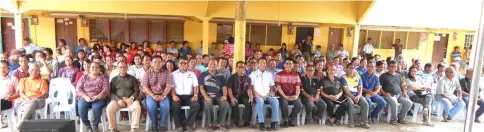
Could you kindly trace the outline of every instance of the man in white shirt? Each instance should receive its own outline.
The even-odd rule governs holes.
[[[260,123],[260,128],[261,132],[266,130],[264,122],[264,112],[265,102],[266,102],[270,103],[273,109],[271,109],[272,111],[272,120],[271,127],[272,131],[276,131],[277,129],[277,122],[279,122],[279,102],[277,98],[275,98],[275,84],[274,79],[271,73],[266,71],[265,72],[267,61],[267,60],[263,59],[259,59],[259,62],[258,69],[252,72],[249,76],[251,79],[251,83],[253,87],[253,92],[255,96],[255,103],[256,101],[255,107],[259,123]]]
[[[178,63],[179,69],[171,73],[173,82],[174,88],[171,92],[172,99],[171,102],[171,107],[172,115],[174,119],[176,131],[182,131],[181,127],[188,128],[190,132],[195,130],[194,123],[197,113],[200,109],[200,105],[198,101],[198,94],[199,90],[197,77],[194,72],[187,70],[188,66],[188,60],[182,57]],[[184,106],[190,106],[188,117],[186,121],[186,126],[182,126],[182,122],[180,117],[181,107]]]
[[[372,56],[374,49],[373,44],[370,42],[372,42],[372,38],[368,38],[367,41],[367,42],[364,46],[362,50],[363,50],[363,52],[365,55],[367,59],[371,59],[372,57]]]
[[[344,57],[342,58],[347,58],[349,55],[348,51],[345,50],[343,44],[339,44],[338,47],[337,55],[341,55]]]
[[[31,43],[31,40],[27,37],[23,39],[23,48],[25,49],[26,53],[27,54],[31,54],[36,50],[40,50],[41,48],[36,45]]]

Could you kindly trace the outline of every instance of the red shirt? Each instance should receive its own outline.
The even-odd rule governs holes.
[[[190,71],[194,72],[196,75],[198,79],[199,75],[200,77],[201,71],[195,68]]]
[[[301,86],[302,84],[298,74],[295,72],[290,72],[282,71],[278,73],[277,74],[275,78],[275,84],[281,87],[284,93],[288,96],[292,96],[296,95],[296,86]]]
[[[127,62],[129,65],[133,64],[134,56],[134,55],[127,53],[124,54],[127,60]]]

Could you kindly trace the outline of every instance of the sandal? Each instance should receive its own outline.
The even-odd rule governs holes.
[[[394,120],[390,122],[390,124],[395,125],[397,125],[398,122],[395,120]]]

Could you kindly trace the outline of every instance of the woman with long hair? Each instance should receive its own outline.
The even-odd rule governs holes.
[[[58,62],[60,62],[64,61],[64,60],[67,55],[65,53],[66,51],[66,47],[64,46],[59,46],[56,50],[57,54],[57,58],[56,56]]]
[[[286,43],[282,43],[281,48],[277,51],[280,53],[281,53],[283,59],[286,59],[288,56],[288,52]]]
[[[109,56],[114,57],[115,57],[115,54],[110,46],[104,46],[103,49],[104,52],[102,52],[103,57]]]
[[[143,49],[142,48],[143,51],[149,53],[147,54],[151,55],[153,54],[153,50],[149,47],[149,42],[147,41],[143,41],[142,45]]]
[[[296,56],[296,53],[298,55],[302,55],[300,44],[301,43],[297,43],[296,45],[295,43],[293,50],[292,48],[291,54],[292,56]]]
[[[177,68],[175,66],[174,62],[175,61],[169,60],[167,61],[166,62],[164,68],[166,70],[170,72],[170,73],[174,72]]]
[[[66,47],[64,48],[69,49],[69,46],[68,46],[66,41],[64,39],[60,39],[57,46],[58,48],[61,47]]]
[[[408,75],[406,80],[407,90],[407,94],[409,98],[412,102],[414,102],[422,104],[423,108],[423,125],[430,126],[434,126],[434,125],[430,123],[430,113],[431,105],[433,100],[433,96],[431,90],[431,86],[429,86],[429,84],[422,83],[424,82],[417,76],[417,67],[412,66]]]
[[[57,77],[64,78],[68,78],[71,82],[72,84],[75,80],[75,77],[78,72],[79,72],[79,68],[75,67],[73,64],[73,58],[71,56],[67,56],[64,62],[65,63],[65,67],[60,68],[60,69],[57,74]]]

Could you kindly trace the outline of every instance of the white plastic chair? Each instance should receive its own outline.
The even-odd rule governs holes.
[[[120,117],[120,112],[128,112],[128,120],[130,125],[131,123],[132,115],[130,110],[128,109],[130,108],[123,108],[119,109],[116,113],[116,121],[119,125]]]
[[[66,86],[70,88],[71,86],[73,87],[68,78],[54,78],[50,80],[49,85],[48,96],[45,101],[45,110],[42,110],[42,114],[43,113],[45,117],[44,119],[48,118],[47,117],[48,109],[49,108],[51,112],[50,111],[51,115],[50,118],[53,118],[52,111],[52,105],[56,105],[54,101],[53,101],[56,96],[55,92],[56,94],[57,92],[57,97],[59,94],[57,90],[59,89],[64,90]],[[73,94],[75,94],[75,89],[74,92]],[[66,100],[68,99],[67,97]]]
[[[65,113],[65,118],[74,120],[76,117],[75,112],[76,102],[74,98],[76,91],[74,87],[71,83],[59,83],[57,82],[66,81],[70,82],[68,79],[64,78],[56,78],[54,82],[58,83],[57,85],[55,84],[50,86],[54,86],[54,89],[50,90],[51,91],[55,91],[53,92],[58,94],[54,97],[49,97],[49,98],[51,102],[50,106],[51,118],[53,119],[59,119],[60,117],[60,113],[63,112]],[[69,103],[69,99],[71,99],[72,103]],[[55,113],[55,118],[53,116]],[[59,87],[57,88],[55,88],[55,87]]]
[[[7,114],[8,126],[10,131],[13,132],[14,130],[14,124],[15,126],[14,121],[15,116],[14,114],[14,110],[12,107],[11,109],[5,110],[0,112],[0,124],[1,126],[1,122],[3,115],[3,114]]]
[[[103,130],[101,131],[106,132],[107,130],[107,119],[106,115],[105,108],[103,108],[101,118],[100,120],[102,121],[100,122],[102,125]],[[93,119],[93,115],[94,115],[92,111],[92,109],[88,109],[88,119]],[[79,131],[82,132],[83,132],[84,128],[84,123],[83,125],[82,121],[80,121],[81,123],[79,127],[80,128]]]
[[[188,113],[189,109],[190,111],[190,106],[183,106],[182,105],[181,110],[183,110],[185,115],[185,119],[188,119],[189,114]],[[176,127],[174,119],[172,117],[171,121],[172,120],[171,122],[172,128],[176,129]],[[194,121],[193,127],[195,127],[196,126]]]

